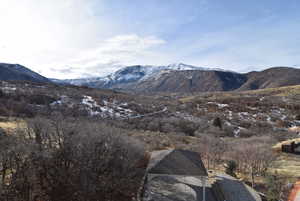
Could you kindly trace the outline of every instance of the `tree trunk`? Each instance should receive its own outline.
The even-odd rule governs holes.
[[[255,180],[254,176],[255,177],[253,169],[253,167],[251,167],[251,178],[252,184],[252,188],[254,188],[255,183],[254,178]]]

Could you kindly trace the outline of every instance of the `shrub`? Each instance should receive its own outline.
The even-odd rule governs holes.
[[[236,161],[232,160],[231,160],[227,162],[225,168],[226,168],[225,170],[226,174],[228,174],[234,177],[236,177],[236,176],[235,172],[237,168],[237,164]]]
[[[222,129],[222,122],[220,118],[218,117],[216,117],[213,121],[213,126],[218,127],[221,129]]]
[[[0,98],[1,98],[5,97],[5,93],[0,89]]]
[[[15,136],[8,136],[7,140],[0,140],[0,163],[6,170],[12,174],[10,178],[9,185],[3,185],[0,180],[0,189],[4,189],[1,193],[0,200],[6,200],[10,201],[21,200],[32,201],[36,198],[41,200],[62,201],[76,200],[77,201],[96,201],[101,200],[106,201],[115,201],[120,200],[124,201],[131,200],[136,193],[144,173],[147,156],[142,145],[137,141],[125,136],[123,131],[106,125],[84,120],[64,118],[57,115],[53,119],[39,118],[32,119],[28,123],[29,129],[23,133]],[[33,194],[37,196],[34,198],[27,196]]]
[[[285,183],[284,179],[279,177],[278,173],[274,172],[276,173],[273,175],[268,174],[265,179],[266,181],[266,185],[268,190],[267,193],[267,197],[268,201],[274,201],[283,200],[287,200],[287,197],[285,197],[284,193],[283,193],[285,189]]]
[[[49,104],[57,100],[49,96],[45,95],[35,94],[37,95],[32,95],[29,97],[28,98],[29,100],[28,101],[30,104],[45,105]]]
[[[197,127],[196,123],[190,122],[192,121],[180,120],[178,123],[178,125],[181,131],[189,136],[194,136],[195,131],[198,129],[198,125]]]

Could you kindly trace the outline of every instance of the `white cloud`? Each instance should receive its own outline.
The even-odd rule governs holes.
[[[141,58],[143,59],[146,57],[155,59],[155,53],[151,51],[152,48],[161,45],[165,43],[165,41],[161,39],[157,38],[153,36],[142,37],[134,34],[128,35],[120,35],[113,37],[109,38],[99,42],[98,47],[85,50],[79,52],[79,54],[71,59],[67,60],[62,64],[57,63],[52,65],[53,67],[49,69],[50,70],[45,69],[44,73],[50,74],[51,72],[56,74],[60,73],[63,76],[66,72],[71,77],[99,76],[105,74],[107,74],[119,68],[124,64],[129,65],[137,63],[137,58]]]
[[[124,65],[143,64],[162,65],[175,62],[182,62],[201,66],[226,68],[231,70],[244,71],[250,70],[248,66],[258,66],[287,65],[299,64],[299,30],[298,26],[299,20],[292,20],[288,21],[284,19],[280,22],[275,21],[270,18],[222,27],[211,32],[210,25],[215,26],[214,19],[206,24],[200,21],[197,29],[193,24],[202,12],[204,19],[207,14],[202,10],[208,10],[202,4],[197,7],[193,4],[177,4],[173,7],[167,3],[159,4],[160,1],[147,2],[144,8],[141,3],[129,4],[122,0],[114,4],[104,0],[0,0],[0,62],[17,63],[24,65],[48,77],[67,78],[73,78],[87,76],[96,76],[109,73]],[[167,12],[175,9],[179,9],[179,5],[184,7],[179,13]],[[201,1],[194,0],[197,4]],[[205,26],[208,26],[207,32]]]
[[[89,1],[83,0],[53,0],[49,1],[31,0],[2,0],[0,6],[0,23],[1,27],[0,36],[0,58],[1,62],[19,63],[29,66],[38,71],[43,71],[52,61],[63,62],[67,58],[72,57],[79,49],[83,49],[91,46],[96,38],[101,36],[99,29],[111,29],[110,25],[96,21],[89,13]]]
[[[253,22],[235,26],[226,29],[200,35],[195,38],[186,38],[179,44],[188,44],[184,50],[177,49],[173,54],[173,58],[180,58],[186,62],[195,65],[201,66],[222,68],[239,72],[247,72],[255,70],[262,70],[270,67],[279,66],[296,66],[299,62],[299,36],[300,30],[295,28],[295,22],[276,22],[276,24],[271,20],[264,19],[259,22]]]
[[[97,75],[108,71],[108,66],[117,67],[123,64],[137,63],[136,58],[141,58],[152,54],[151,48],[165,43],[165,41],[154,36],[139,36],[135,34],[130,34],[119,32],[120,27],[117,27],[104,16],[99,17],[94,15],[94,3],[97,2],[97,9],[102,10],[101,1],[85,0],[1,0],[0,7],[0,62],[19,63],[28,67],[48,77],[71,78],[92,75]]]

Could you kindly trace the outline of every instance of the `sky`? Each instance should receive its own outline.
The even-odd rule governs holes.
[[[0,62],[21,64],[47,77],[60,79],[102,76],[109,74],[124,66],[131,65],[167,65],[173,63],[183,63],[203,67],[220,68],[240,72],[247,72],[275,66],[283,66],[300,67],[300,0],[294,0],[192,0],[0,0]]]

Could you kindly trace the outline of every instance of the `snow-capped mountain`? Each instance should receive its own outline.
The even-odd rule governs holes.
[[[52,81],[59,84],[68,84],[72,85],[83,86],[89,83],[98,81],[103,79],[103,77],[90,77],[88,78],[71,79],[63,79],[65,80],[51,78],[51,82]]]
[[[226,70],[218,68],[213,68],[199,67],[195,66],[182,63],[173,63],[175,64],[171,64],[166,67],[170,70],[176,70],[180,71],[185,70],[195,70],[212,71],[226,71]]]
[[[278,87],[282,86],[295,85],[299,84],[299,80],[300,70],[295,68],[274,67],[263,71],[244,73],[238,73],[221,69],[217,69],[198,67],[181,63],[162,66],[146,66],[138,65],[125,67],[107,76],[96,78],[65,81],[68,83],[87,86],[95,88],[100,88],[121,90],[141,93],[172,92],[188,93],[193,92],[204,92],[223,91],[244,90],[261,89],[271,87]]]
[[[300,69],[288,67],[275,67],[260,71],[255,71],[247,73],[238,73],[221,69],[213,69],[193,66],[180,63],[163,66],[146,66],[138,65],[125,67],[105,77],[96,77],[80,79],[59,80],[55,79],[50,80],[27,68],[18,64],[12,64],[0,63],[0,80],[6,81],[15,80],[20,81],[43,82],[48,83],[52,81],[61,84],[67,84],[87,86],[95,88],[115,89],[120,90],[136,92],[178,92],[182,93],[199,92],[225,91],[242,90],[248,90],[280,87],[294,85],[299,85]]]
[[[173,71],[185,71],[189,70],[208,71],[225,71],[221,69],[213,69],[201,67],[198,67],[181,63],[176,63],[165,66],[142,65],[128,66],[123,68],[109,75],[104,77],[92,78],[74,79],[64,80],[52,80],[59,83],[71,84],[76,85],[86,85],[91,87],[104,88],[110,88],[112,87],[117,88],[122,86],[118,86],[122,84],[127,84],[135,82],[135,83],[143,81],[160,76],[163,73],[167,73]]]

